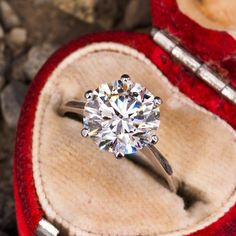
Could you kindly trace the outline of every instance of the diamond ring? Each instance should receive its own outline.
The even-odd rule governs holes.
[[[155,131],[159,128],[160,120],[160,106],[162,102],[161,98],[155,96],[147,89],[141,85],[133,82],[127,74],[123,74],[121,78],[110,84],[106,83],[101,84],[96,90],[90,90],[85,93],[85,102],[71,99],[65,102],[60,106],[59,111],[60,115],[73,114],[80,115],[83,119],[83,128],[80,133],[84,137],[90,137],[97,145],[101,149],[113,153],[116,158],[121,158],[131,154],[136,154],[139,150],[150,160],[157,171],[166,181],[171,191],[176,192],[176,188],[172,176],[173,172],[169,163],[154,145],[159,141]]]

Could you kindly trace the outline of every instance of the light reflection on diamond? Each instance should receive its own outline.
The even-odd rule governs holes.
[[[100,149],[112,152],[116,155],[120,154],[122,155],[136,153],[138,149],[141,149],[145,146],[151,143],[151,139],[159,125],[159,119],[160,115],[159,108],[154,105],[154,96],[144,87],[137,83],[134,83],[130,80],[123,82],[120,80],[115,80],[112,85],[105,83],[101,85],[93,92],[93,98],[87,100],[84,111],[85,111],[84,118],[84,128],[88,129],[88,134],[96,143]]]

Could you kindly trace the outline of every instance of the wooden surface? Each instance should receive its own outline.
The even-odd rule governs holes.
[[[50,78],[41,95],[35,121],[33,145],[33,162],[36,187],[40,202],[47,217],[65,230],[65,234],[88,235],[92,234],[105,235],[176,235],[193,231],[212,222],[217,218],[235,202],[236,162],[236,155],[235,134],[227,124],[216,117],[195,105],[188,99],[178,92],[154,66],[136,52],[121,46],[105,44],[105,50],[100,51],[93,46],[83,53],[79,51],[65,60]],[[126,159],[116,160],[112,154],[100,151],[90,139],[82,138],[80,132],[82,125],[75,121],[58,116],[57,111],[58,107],[63,100],[70,98],[83,99],[84,92],[89,89],[95,89],[100,83],[112,81],[119,78],[122,73],[128,73],[134,81],[141,83],[155,94],[163,98],[164,103],[161,108],[161,124],[158,133],[161,141],[156,145],[170,162],[174,170],[175,178],[180,184],[179,195],[170,192],[152,169],[135,163]]]

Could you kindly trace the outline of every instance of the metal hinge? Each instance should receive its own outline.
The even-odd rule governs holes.
[[[207,65],[199,60],[187,51],[178,45],[176,41],[169,36],[167,32],[154,28],[153,28],[151,32],[152,37],[155,42],[166,51],[174,58],[176,59],[197,76],[208,84],[218,92],[228,99],[233,103],[236,104],[236,90],[229,85],[220,75],[215,72]]]
[[[39,236],[57,236],[59,234],[59,230],[49,222],[46,219],[42,218],[39,222],[36,230],[36,235]]]

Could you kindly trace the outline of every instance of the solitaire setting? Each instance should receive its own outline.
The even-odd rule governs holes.
[[[117,158],[122,157],[128,154],[133,154],[148,145],[156,143],[158,139],[155,133],[160,123],[160,113],[159,106],[161,103],[161,99],[153,95],[149,90],[137,83],[131,81],[128,75],[125,74],[119,79],[110,84],[106,83],[100,85],[96,90],[92,91],[91,90],[85,93],[86,102],[84,108],[84,117],[83,121],[84,127],[82,131],[82,135],[91,137],[93,139],[100,149],[114,153]]]
[[[85,101],[71,99],[62,103],[59,109],[59,115],[70,117],[74,119],[77,114],[79,119],[84,124],[80,134],[84,137],[90,137],[97,145],[101,149],[112,153],[119,159],[130,154],[135,154],[141,151],[152,163],[155,168],[168,184],[171,191],[176,192],[177,187],[172,178],[173,171],[169,163],[161,153],[154,145],[159,141],[156,132],[160,124],[160,106],[162,102],[161,98],[153,95],[149,90],[138,83],[133,82],[127,74],[123,74],[120,78],[111,83],[102,83],[97,89],[88,91],[84,93]]]

